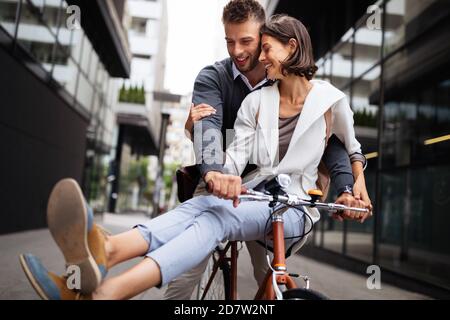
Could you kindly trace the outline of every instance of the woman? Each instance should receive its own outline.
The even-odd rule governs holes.
[[[21,255],[21,262],[27,275],[38,292],[43,298],[60,299],[90,298],[97,299],[128,299],[151,287],[163,285],[195,266],[209,254],[219,242],[226,240],[260,240],[264,238],[265,225],[271,211],[266,203],[238,203],[236,196],[240,193],[242,185],[239,177],[249,160],[259,167],[248,179],[245,186],[253,187],[278,174],[283,173],[290,175],[292,181],[287,191],[307,198],[307,190],[316,188],[318,174],[317,169],[329,135],[333,133],[344,142],[349,154],[362,151],[354,135],[352,112],[343,93],[326,82],[311,80],[317,69],[314,63],[310,39],[305,27],[297,19],[277,14],[261,30],[262,51],[259,60],[265,64],[268,77],[277,81],[274,85],[249,94],[239,110],[235,126],[235,138],[226,153],[226,174],[215,172],[210,175],[221,175],[230,181],[226,190],[215,187],[217,198],[199,189],[198,196],[182,204],[175,209],[145,224],[136,226],[133,230],[114,236],[105,236],[96,224],[92,224],[92,214],[86,209],[82,195],[77,184],[71,180],[63,180],[56,185],[50,197],[48,211],[48,224],[54,238],[64,254],[67,264],[81,267],[81,295],[68,288],[67,284],[71,277],[63,278],[50,273],[31,255]],[[304,210],[290,208],[284,213],[285,237],[300,236],[304,229],[304,214],[309,214],[314,223],[320,218],[316,209]],[[147,256],[139,264],[118,276],[100,282],[107,269],[119,263],[140,256]],[[292,245],[295,240],[287,240],[286,247]],[[212,176],[206,176],[205,181],[210,182]]]

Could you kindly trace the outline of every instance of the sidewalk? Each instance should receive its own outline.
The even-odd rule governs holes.
[[[0,299],[39,299],[27,280],[19,264],[18,253],[32,253],[40,257],[43,263],[50,270],[61,275],[64,270],[64,260],[47,229],[28,231],[0,236]],[[311,288],[320,291],[332,299],[429,299],[429,297],[382,283],[382,290],[367,290],[366,285],[367,274],[358,275],[300,256],[296,255],[288,258],[288,267],[291,272],[306,274],[311,278]],[[252,270],[248,253],[245,247],[240,250],[238,265],[238,290],[240,299],[252,299],[257,289],[256,283],[253,279]],[[144,222],[148,218],[142,215],[121,215],[105,214],[102,218],[96,217],[97,221],[114,234],[128,230],[136,224]],[[162,299],[165,288],[160,289],[154,288],[139,295],[134,299]],[[108,275],[117,275],[138,262],[142,258],[136,258],[112,269]]]

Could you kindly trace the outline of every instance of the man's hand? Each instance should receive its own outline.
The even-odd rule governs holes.
[[[364,202],[365,206],[365,208],[369,210],[369,212],[368,213],[364,213],[360,220],[362,224],[368,217],[372,216],[373,206],[372,206],[370,198],[367,191],[364,174],[362,173],[357,177],[353,187],[353,191],[354,197],[356,200],[360,200]]]
[[[238,197],[241,193],[246,191],[245,187],[242,186],[242,181],[241,177],[232,175],[223,174],[219,172],[214,171],[210,171],[205,175],[204,180],[208,186],[209,192],[220,198],[233,200],[233,206],[236,207],[239,205],[239,201]]]
[[[196,122],[206,117],[216,113],[216,109],[211,106],[203,103],[196,106],[192,103],[190,109],[189,115],[186,121],[185,126],[185,130],[186,130],[190,133],[195,123]]]
[[[365,204],[362,200],[358,199],[355,199],[355,197],[349,193],[342,193],[338,198],[335,203],[340,204],[342,204],[346,206],[360,208],[365,208]],[[362,222],[361,219],[367,215],[366,213],[347,210],[341,212],[333,213],[332,217],[337,220],[342,221],[345,219],[350,220],[358,220]]]

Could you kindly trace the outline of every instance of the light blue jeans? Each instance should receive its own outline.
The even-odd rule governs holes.
[[[162,278],[161,285],[165,285],[173,279],[190,270],[197,265],[209,255],[220,242],[227,240],[240,240],[247,241],[264,239],[264,230],[272,209],[268,207],[268,202],[242,202],[237,208],[233,207],[231,200],[223,200],[211,195],[206,196],[198,196],[183,203],[176,208],[144,224],[140,224],[136,226],[143,237],[149,244],[149,250],[146,255],[154,260],[160,267]],[[290,208],[283,215],[285,237],[301,236],[304,231],[303,210]],[[298,238],[286,240],[286,248],[299,240]],[[267,232],[271,231],[271,224],[269,220]]]

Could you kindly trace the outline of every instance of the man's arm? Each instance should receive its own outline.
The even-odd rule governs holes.
[[[192,135],[195,123],[200,120],[215,113],[217,113],[216,112],[215,108],[214,108],[209,105],[203,103],[199,105],[195,106],[192,102],[191,104],[190,109],[187,119],[185,123],[185,133],[188,139],[189,138],[193,143],[193,137]]]
[[[333,134],[329,139],[322,159],[330,175],[331,181],[333,184],[339,195],[343,192],[346,191],[348,186],[353,186],[354,180],[350,159],[343,143]]]
[[[221,130],[223,121],[223,102],[222,93],[219,82],[219,77],[216,70],[211,65],[201,70],[195,81],[192,101],[194,105],[206,104],[214,108],[215,112],[194,123],[194,130],[193,134],[194,148],[195,153],[199,170],[202,177],[211,171],[223,172],[223,159],[222,136]]]
[[[357,157],[349,157],[344,144],[333,134],[329,139],[322,160],[330,173],[331,181],[337,190],[338,196],[337,203],[341,203],[350,206],[371,208],[370,199],[367,202],[368,197],[358,195],[358,197],[353,197],[352,193],[355,181],[354,177],[358,177],[357,183],[364,185],[358,187],[358,190],[366,190],[363,171],[363,160],[365,160],[365,156]],[[345,211],[342,216],[336,214],[332,215],[337,219],[342,221],[344,217],[348,219],[357,219],[362,222],[371,214],[367,213],[357,217],[354,211]],[[363,192],[357,191],[360,193],[365,193]]]

